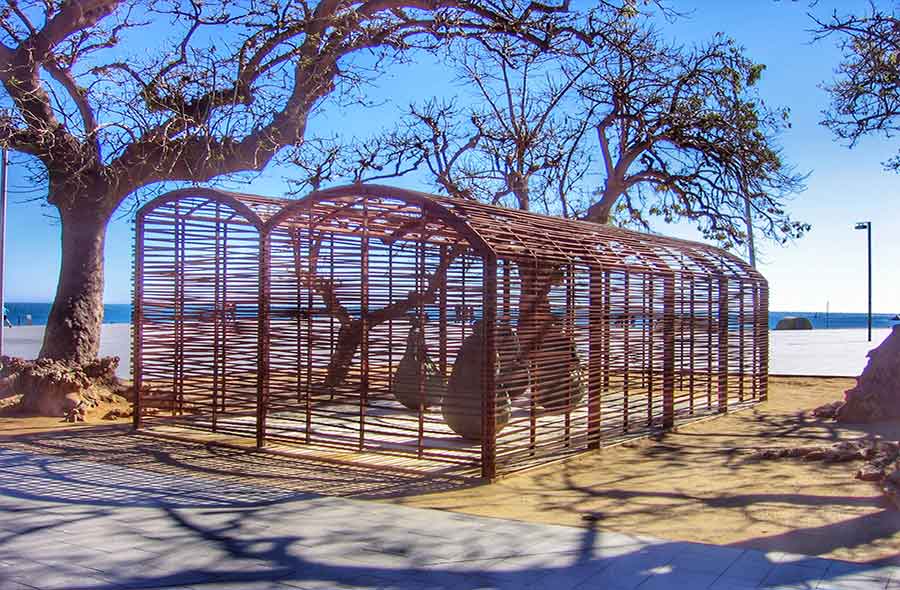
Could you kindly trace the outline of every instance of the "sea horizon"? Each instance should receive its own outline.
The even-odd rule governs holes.
[[[814,329],[850,329],[867,327],[867,312],[827,312],[823,311],[769,310],[769,328],[774,328],[780,319],[790,316],[803,316],[810,320]],[[26,325],[46,325],[51,305],[51,302],[23,302],[9,301],[4,303],[9,311],[9,319],[13,326]],[[127,324],[131,322],[131,303],[104,303],[104,324]],[[893,318],[897,316],[893,313],[873,313],[873,328],[890,328],[899,322]]]

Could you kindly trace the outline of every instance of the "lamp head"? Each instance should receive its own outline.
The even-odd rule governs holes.
[[[860,222],[856,223],[855,228],[857,230],[863,230],[868,229],[870,222]]]

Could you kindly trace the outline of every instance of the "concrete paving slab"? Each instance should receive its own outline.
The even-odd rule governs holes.
[[[856,563],[837,561],[832,561],[826,573],[830,577],[834,576],[838,577],[842,576],[850,578],[868,578],[881,579],[886,581],[900,577],[900,567],[889,565],[867,564]]]
[[[848,590],[884,590],[893,571],[883,568],[866,576],[868,570],[822,559],[625,535],[595,530],[508,521],[353,500],[292,494],[249,486],[229,486],[201,476],[160,478],[143,470],[0,450],[0,523],[12,518],[24,526],[0,535],[0,589],[29,585],[38,588],[179,588],[202,587],[256,589],[387,588],[520,589],[665,589],[835,588],[846,582]],[[423,535],[433,524],[439,535]]]
[[[101,331],[100,356],[118,356],[121,360],[116,374],[122,378],[130,378],[131,368],[131,341],[130,324],[102,324]],[[45,326],[14,326],[3,330],[3,355],[34,359],[39,353],[43,340]]]
[[[872,342],[867,342],[867,329],[830,329],[824,330],[770,331],[770,375],[835,376],[859,376],[866,364],[868,351],[878,346],[890,333],[890,329],[874,329]]]
[[[824,570],[820,571],[816,569],[788,564],[776,564],[763,581],[763,586],[776,586],[787,585],[810,584],[814,589],[824,573]]]
[[[775,566],[774,562],[766,553],[757,551],[746,551],[725,569],[722,575],[733,583],[739,582],[751,586],[757,586],[763,582]]]
[[[868,578],[840,577],[821,581],[815,590],[886,590],[888,582],[885,580],[880,580]]]

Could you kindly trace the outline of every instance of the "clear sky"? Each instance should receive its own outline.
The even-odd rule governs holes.
[[[789,205],[794,217],[812,223],[812,231],[803,239],[786,246],[762,244],[759,267],[770,281],[772,310],[824,311],[827,301],[834,312],[863,312],[866,306],[865,232],[853,230],[854,221],[873,221],[874,308],[876,312],[900,313],[900,175],[883,171],[880,163],[895,153],[900,141],[869,138],[850,151],[818,123],[829,98],[818,86],[830,78],[840,56],[831,41],[811,44],[809,10],[826,17],[833,10],[863,12],[868,2],[855,0],[821,1],[811,9],[805,2],[765,1],[671,0],[672,5],[691,15],[664,28],[670,35],[686,43],[707,38],[719,30],[735,38],[755,61],[768,65],[760,89],[768,104],[790,107],[793,126],[782,139],[786,157],[802,171],[811,172],[807,189]],[[25,200],[43,195],[43,189],[26,184],[15,156],[10,173],[5,296],[10,301],[51,301],[55,289],[59,265],[59,228],[49,208]],[[373,87],[371,97],[387,101],[375,111],[325,109],[311,120],[311,130],[319,133],[366,134],[389,122],[412,100],[423,100],[436,91],[458,92],[446,70],[428,58],[420,63],[396,66]],[[108,304],[130,301],[132,237],[131,218],[122,215],[110,225],[106,251],[107,280],[105,297]],[[285,170],[267,169],[246,191],[277,195],[283,194]],[[697,239],[697,234],[684,225],[658,225],[654,228],[663,233]],[[395,183],[414,188],[425,188],[412,177]]]

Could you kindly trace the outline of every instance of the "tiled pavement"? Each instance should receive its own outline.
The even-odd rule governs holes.
[[[201,588],[243,589],[449,588],[465,590],[488,588],[743,590],[754,588],[872,590],[900,590],[900,566],[857,564],[794,555],[638,537],[603,531],[524,523],[247,486],[200,477],[176,477],[135,469],[0,449],[0,590],[24,589]]]

